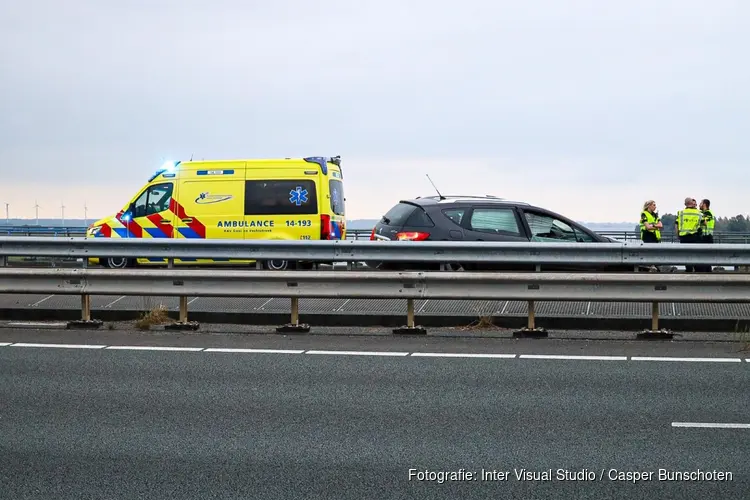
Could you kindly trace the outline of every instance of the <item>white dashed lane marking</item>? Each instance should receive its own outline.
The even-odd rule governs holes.
[[[98,345],[64,344],[53,344],[31,343],[14,343],[12,344],[7,344],[16,347],[24,347],[47,348],[77,349],[102,349],[106,347],[105,345]]]
[[[434,357],[457,358],[497,358],[512,359],[518,356],[515,354],[504,354],[482,353],[446,353],[428,352],[424,353],[416,352],[411,354],[412,357]]]
[[[108,350],[127,350],[150,351],[175,351],[196,352],[203,351],[205,348],[184,347],[156,346],[109,346],[105,348]]]
[[[206,348],[204,352],[231,353],[257,353],[280,354],[300,354],[304,353],[304,350],[292,350],[270,349],[254,349],[232,348]]]
[[[520,355],[520,359],[543,359],[566,360],[610,360],[627,361],[628,358],[625,356],[594,356],[572,355]]]
[[[672,422],[672,427],[695,428],[720,428],[743,429],[750,429],[750,423],[707,423],[685,422]]]
[[[700,358],[668,357],[632,357],[631,359],[634,361],[666,361],[697,362],[742,362],[741,358]]]
[[[338,351],[334,350],[330,351],[326,350],[310,350],[305,352],[305,354],[320,355],[337,355],[360,356],[407,356],[410,354],[407,352],[378,351]]]

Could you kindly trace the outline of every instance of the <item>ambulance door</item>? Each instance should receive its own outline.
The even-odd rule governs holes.
[[[124,226],[125,232],[124,237],[133,238],[173,238],[174,215],[170,209],[170,203],[174,194],[175,186],[173,181],[158,183],[148,186],[138,198],[132,204],[129,211],[122,216],[121,222]],[[138,264],[148,264],[165,263],[167,259],[138,259]]]
[[[206,239],[244,239],[244,163],[241,168],[230,168],[196,171],[197,175],[188,177],[180,181],[179,194],[175,202],[176,226],[175,237],[179,239],[201,238]],[[191,263],[200,265],[211,264],[245,264],[252,261],[246,261],[219,259],[201,259]]]

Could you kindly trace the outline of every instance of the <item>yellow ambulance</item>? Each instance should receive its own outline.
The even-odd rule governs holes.
[[[88,228],[87,237],[106,238],[132,238],[326,240],[346,239],[345,201],[340,157],[307,157],[303,158],[170,162],[159,169],[126,205],[114,216],[97,221]],[[122,268],[140,265],[166,265],[166,259],[91,258],[88,263],[112,268]],[[255,263],[250,260],[193,259],[175,261],[175,265],[234,265]],[[278,270],[313,267],[311,263],[269,261],[263,263],[264,268]]]

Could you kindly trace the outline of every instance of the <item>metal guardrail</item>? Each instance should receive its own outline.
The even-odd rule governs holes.
[[[160,239],[0,237],[0,261],[9,257],[108,258],[190,259],[281,260],[319,262],[371,262],[497,264],[548,266],[553,265],[598,265],[631,267],[644,266],[685,265],[750,266],[750,245],[715,244],[711,245],[649,244],[639,243],[548,243],[502,242],[366,241],[208,240],[201,239],[169,240]]]
[[[88,227],[80,226],[61,227],[51,226],[10,226],[0,225],[0,236],[49,236],[66,237],[85,236]],[[750,233],[746,232],[738,233],[721,231],[714,233],[714,243],[750,244]],[[599,235],[622,241],[640,241],[640,233],[636,231],[596,231]],[[368,240],[372,229],[347,229],[347,240]],[[672,233],[662,232],[662,243],[678,242],[677,236]]]
[[[81,236],[85,235],[87,231],[87,227],[81,226],[59,227],[55,226],[14,226],[0,225],[0,236],[57,236],[62,237]]]
[[[521,273],[421,272],[386,272],[280,271],[154,270],[43,269],[0,269],[0,293],[75,295],[193,296],[214,297],[313,298],[479,300],[663,302],[750,302],[750,274],[723,274],[665,275],[645,273],[632,274],[588,273]]]
[[[373,273],[305,272],[186,270],[164,270],[18,269],[0,268],[0,293],[31,294],[80,295],[82,299],[82,323],[88,325],[93,323],[91,317],[91,295],[180,296],[180,327],[198,327],[188,322],[188,296],[221,297],[274,297],[289,298],[291,302],[291,323],[278,331],[309,331],[309,326],[299,323],[299,298],[337,298],[384,299],[402,298],[407,300],[407,326],[397,332],[423,333],[415,324],[414,299],[459,300],[523,300],[529,303],[528,326],[522,332],[544,332],[535,326],[535,301],[652,302],[652,333],[658,330],[658,302],[750,302],[750,275],[695,275],[556,273],[449,273],[393,272]]]

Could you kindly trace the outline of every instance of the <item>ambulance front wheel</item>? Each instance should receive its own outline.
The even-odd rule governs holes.
[[[107,258],[105,261],[105,267],[112,269],[124,269],[132,266],[132,259],[122,258]]]

